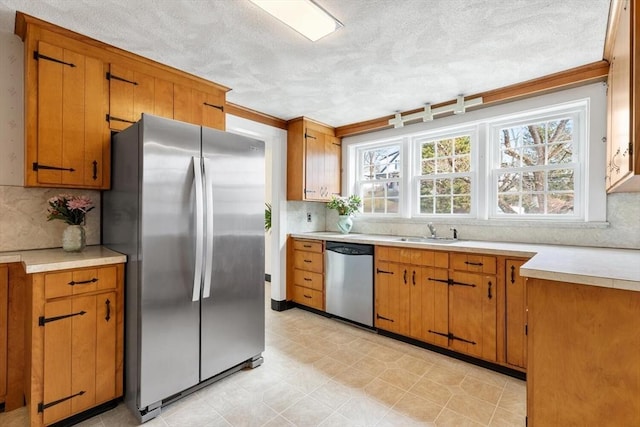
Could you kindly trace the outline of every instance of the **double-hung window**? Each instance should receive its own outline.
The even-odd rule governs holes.
[[[493,184],[493,201],[492,212],[494,217],[526,217],[569,218],[579,216],[580,210],[577,201],[581,195],[581,190],[578,185],[580,174],[580,113],[565,112],[557,115],[538,117],[498,124],[493,126],[492,141],[495,148],[494,155]]]
[[[415,155],[419,159],[418,170],[416,175],[417,183],[418,214],[429,215],[445,215],[458,214],[469,215],[472,211],[472,166],[471,155],[472,135],[468,133],[464,133],[437,137],[417,137],[413,138]]]
[[[398,214],[400,210],[400,200],[402,193],[401,183],[402,153],[402,140],[397,140],[374,145],[361,147],[357,151],[357,175],[356,184],[363,203],[363,213],[387,214]]]

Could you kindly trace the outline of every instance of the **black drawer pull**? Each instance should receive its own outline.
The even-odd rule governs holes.
[[[303,294],[305,298],[311,299],[313,297],[305,294],[304,294]]]
[[[305,258],[304,262],[307,263],[312,263],[312,261],[310,260],[306,260]]]
[[[480,263],[465,261],[465,264],[475,266],[483,266],[483,263],[480,262]]]
[[[313,280],[305,277],[303,280],[306,281],[310,282]]]
[[[75,285],[83,284],[94,283],[98,281],[99,279],[94,277],[94,278],[88,280],[82,281],[72,281],[68,282],[68,285],[74,286]]]
[[[312,245],[304,244],[306,245],[303,245],[304,248],[312,248]]]

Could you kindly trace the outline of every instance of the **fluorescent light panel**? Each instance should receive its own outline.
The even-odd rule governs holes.
[[[335,31],[343,26],[340,22],[311,0],[249,0],[270,14],[306,37],[312,41],[316,41],[325,36]]]

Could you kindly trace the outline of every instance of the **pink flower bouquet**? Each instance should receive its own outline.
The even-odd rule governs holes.
[[[48,199],[48,220],[59,219],[64,221],[70,225],[83,225],[86,213],[94,209],[91,199],[85,196],[76,196],[65,194],[61,194]]]

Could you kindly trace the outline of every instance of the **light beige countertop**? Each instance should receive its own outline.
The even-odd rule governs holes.
[[[21,262],[23,265],[27,274],[46,272],[66,269],[99,266],[126,262],[126,256],[99,245],[88,246],[81,252],[65,252],[61,248],[32,250],[5,252],[0,253],[0,263],[6,263]]]
[[[401,236],[356,234],[344,234],[332,232],[293,233],[291,237],[300,238],[413,248],[456,252],[477,253],[532,258],[520,268],[520,274],[526,277],[629,290],[640,292],[640,250],[531,244],[525,243],[516,243],[460,240],[452,243],[415,242],[400,241]]]

